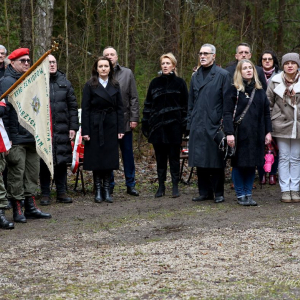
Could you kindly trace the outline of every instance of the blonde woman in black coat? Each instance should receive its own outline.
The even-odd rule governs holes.
[[[110,177],[112,170],[119,169],[119,157],[118,140],[124,136],[124,124],[123,103],[118,82],[113,79],[113,67],[111,61],[105,57],[99,57],[94,64],[92,70],[92,77],[85,85],[83,90],[82,107],[82,137],[85,142],[84,159],[83,166],[85,170],[92,170],[93,172],[95,191],[95,202],[98,203],[105,201],[110,203],[113,202],[109,190]]]
[[[250,60],[241,60],[238,64],[234,76],[234,84],[230,92],[230,97],[225,98],[223,119],[224,125],[224,130],[227,137],[228,145],[232,147],[236,145],[236,154],[232,161],[232,177],[239,205],[254,206],[258,204],[252,199],[252,189],[255,176],[255,168],[264,165],[264,153],[265,145],[271,142],[271,134],[272,128],[270,116],[269,102],[265,92],[259,80],[255,66]],[[241,123],[238,127],[237,142],[234,136],[234,123],[239,120],[251,97],[254,92],[254,98]],[[234,110],[236,112],[233,120]]]
[[[165,194],[165,184],[167,169],[167,162],[169,161],[172,180],[172,197],[180,197],[178,187],[180,163],[180,148],[182,141],[182,136],[185,132],[186,126],[186,122],[188,95],[187,87],[185,82],[182,78],[177,77],[176,70],[177,60],[171,52],[160,56],[160,63],[162,72],[161,76],[153,79],[150,84],[144,106],[142,124],[142,129],[143,133],[148,139],[149,143],[152,143],[155,151],[157,166],[157,171],[159,183],[159,187],[155,195],[156,198],[161,197]]]

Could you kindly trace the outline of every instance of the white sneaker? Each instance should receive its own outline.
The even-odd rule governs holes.
[[[300,202],[300,196],[299,191],[291,191],[291,196],[292,202]]]
[[[292,202],[291,192],[289,191],[284,191],[286,192],[282,192],[281,202],[289,203]]]

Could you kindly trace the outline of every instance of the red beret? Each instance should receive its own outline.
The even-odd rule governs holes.
[[[13,60],[25,55],[29,55],[29,51],[31,51],[27,48],[21,48],[14,50],[8,57],[8,59]]]

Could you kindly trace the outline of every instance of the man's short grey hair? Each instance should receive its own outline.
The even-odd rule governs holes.
[[[11,63],[11,60],[6,57],[4,60],[4,65],[7,66]]]
[[[6,56],[7,53],[7,49],[2,45],[0,45],[0,49],[4,49],[5,53]]]
[[[203,44],[201,47],[201,48],[204,47],[209,47],[211,49],[211,53],[216,54],[216,47],[214,45],[206,43],[207,44]]]
[[[117,55],[118,55],[116,49],[114,47],[110,46],[106,46],[103,50],[103,54],[104,56],[104,51],[109,48],[111,48],[115,50],[116,54]]]
[[[236,55],[238,53],[238,49],[240,46],[244,46],[249,48],[249,52],[251,53],[252,52],[251,47],[248,43],[243,43],[245,42],[241,43],[236,47]]]

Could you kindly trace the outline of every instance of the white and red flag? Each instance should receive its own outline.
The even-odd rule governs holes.
[[[4,126],[2,118],[0,118],[0,153],[6,152],[7,151],[11,148],[11,144],[8,137],[7,133]],[[0,101],[0,106],[6,106],[5,102]]]

